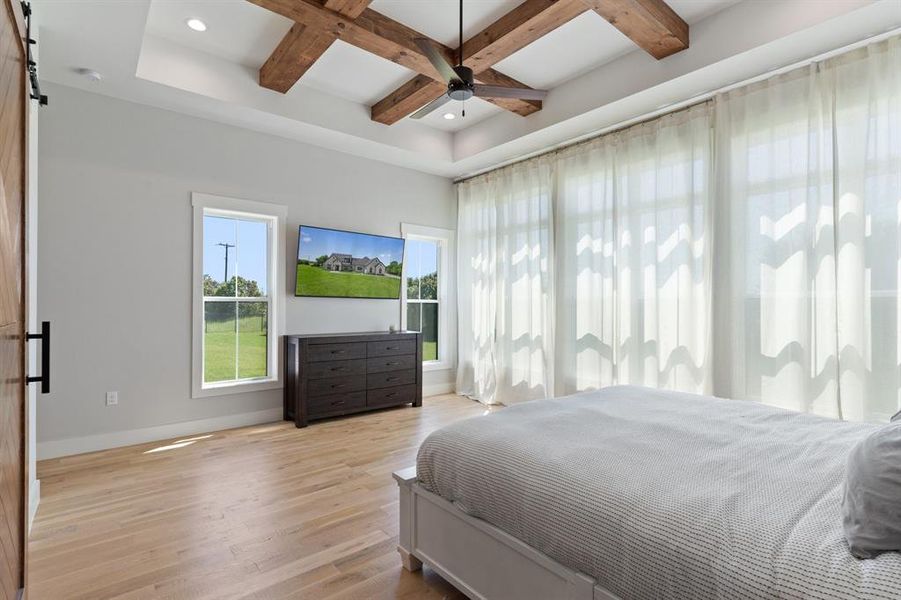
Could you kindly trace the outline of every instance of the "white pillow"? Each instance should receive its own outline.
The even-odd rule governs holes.
[[[852,554],[858,558],[872,558],[885,551],[901,551],[901,421],[879,429],[857,443],[851,450],[847,464],[844,497],[842,503],[845,535]]]

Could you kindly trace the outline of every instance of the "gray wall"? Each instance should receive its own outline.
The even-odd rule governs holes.
[[[38,400],[37,431],[38,443],[266,410],[281,406],[281,390],[191,399],[191,340],[192,190],[288,205],[288,258],[295,254],[298,223],[398,236],[401,221],[454,229],[457,203],[449,180],[225,125],[60,86],[47,85],[52,102],[42,110],[39,146],[39,318],[53,321],[53,394]],[[294,298],[287,297],[286,330],[293,333],[383,330],[401,321],[398,301]],[[453,381],[452,372],[426,373],[425,386]],[[105,391],[119,391],[119,406],[105,407]]]

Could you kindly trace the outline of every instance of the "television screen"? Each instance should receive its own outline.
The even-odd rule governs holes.
[[[295,296],[399,299],[401,286],[404,239],[307,226],[299,226]]]

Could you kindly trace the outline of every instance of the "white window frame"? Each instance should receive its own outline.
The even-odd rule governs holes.
[[[449,304],[449,295],[451,272],[451,259],[454,255],[455,231],[449,229],[402,223],[401,228],[402,237],[406,240],[416,239],[438,243],[438,360],[430,361],[423,361],[422,367],[424,371],[446,370],[453,368],[455,357],[455,344],[451,337],[450,321],[452,308]],[[407,261],[405,256],[402,278],[401,311],[401,329],[407,329]]]
[[[193,216],[193,263],[192,384],[192,397],[197,398],[276,389],[282,387],[280,366],[282,362],[280,340],[284,332],[284,313],[285,295],[284,290],[285,256],[285,228],[287,216],[287,206],[226,197],[194,192],[192,196]],[[204,334],[203,251],[204,219],[206,215],[240,218],[267,222],[269,227],[267,267],[269,302],[267,365],[268,377],[224,382],[204,383],[203,376]]]

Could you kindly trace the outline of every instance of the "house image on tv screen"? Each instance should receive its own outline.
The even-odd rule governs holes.
[[[297,273],[295,291],[296,296],[396,299],[400,298],[403,269],[404,240],[399,238],[301,225],[298,234]]]
[[[321,266],[328,271],[336,271],[355,272],[382,276],[386,274],[386,266],[377,258],[371,259],[367,257],[359,258],[353,257],[349,254],[332,253]]]

